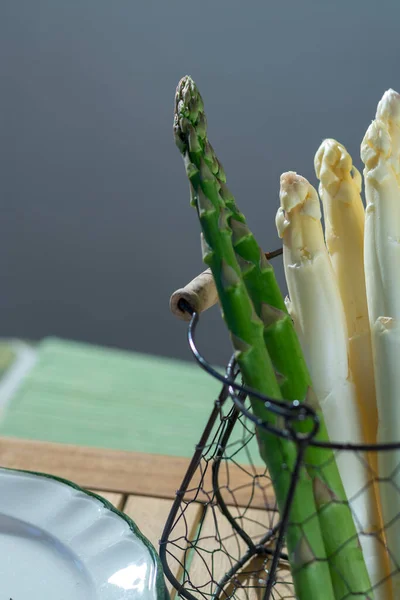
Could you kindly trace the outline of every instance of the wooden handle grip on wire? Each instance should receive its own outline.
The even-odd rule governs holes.
[[[215,305],[218,299],[218,295],[212,274],[210,269],[207,269],[191,281],[183,288],[176,290],[172,295],[170,299],[170,308],[172,313],[179,318],[186,321],[190,320],[191,316],[188,312],[181,309],[179,305],[182,300],[186,301],[196,313],[200,313]]]
[[[190,313],[182,309],[180,306],[181,301],[186,301],[194,311],[200,314],[217,303],[218,299],[218,295],[212,274],[210,269],[207,269],[191,281],[183,288],[176,290],[172,295],[170,299],[170,309],[173,314],[182,320],[190,321],[191,317]],[[271,259],[282,254],[282,248],[274,251],[265,253],[267,260]]]

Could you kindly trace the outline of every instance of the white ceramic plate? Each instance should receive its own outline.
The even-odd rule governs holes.
[[[115,510],[106,500],[86,492],[69,482],[46,475],[6,469],[0,469],[0,600],[166,600],[165,588],[161,565],[154,549],[129,518]]]

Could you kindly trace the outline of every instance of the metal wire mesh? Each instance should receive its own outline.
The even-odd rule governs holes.
[[[379,489],[386,485],[400,493],[400,443],[377,446],[317,442],[314,438],[318,428],[318,420],[312,408],[296,403],[290,404],[265,398],[242,385],[239,379],[240,374],[234,360],[230,361],[224,376],[213,369],[200,354],[195,344],[195,332],[199,317],[187,304],[181,307],[193,314],[189,329],[189,343],[196,359],[202,368],[222,382],[222,388],[170,512],[160,543],[160,555],[166,575],[180,596],[189,600],[226,598],[260,600],[295,600],[295,594],[285,546],[285,535],[291,526],[303,531],[310,524],[306,521],[295,523],[290,520],[290,509],[299,476],[299,469],[306,465],[305,452],[308,445],[319,446],[326,455],[326,461],[319,466],[322,471],[332,459],[338,463],[351,460],[361,464],[366,475],[364,486],[348,499],[358,531],[358,538],[363,548],[373,538],[379,546],[384,547],[392,560],[384,578],[356,597],[361,599],[386,598],[384,590],[389,590],[388,582],[399,585],[400,569],[386,540],[387,533],[400,534],[400,515],[394,513],[392,519],[373,531],[365,526],[356,507],[359,501],[363,502],[370,488]],[[255,433],[260,427],[287,439],[297,448],[297,461],[290,471],[291,485],[284,509],[278,512],[272,481],[259,456]],[[283,427],[279,430],[257,420],[251,411],[247,397],[250,391],[252,397],[258,396],[268,409],[280,416]],[[391,452],[393,469],[379,479],[376,468],[378,451]],[[355,597],[339,569],[337,574],[343,578],[343,600]],[[307,420],[311,423],[307,433],[296,433],[295,422]],[[324,558],[312,555],[310,561],[328,561],[335,566],[335,555]],[[321,510],[328,510],[332,503],[341,504],[335,498]],[[307,519],[317,519],[318,515],[313,513]],[[353,542],[350,537],[345,544]],[[287,475],[282,468],[282,477]]]
[[[271,481],[258,456],[254,427],[230,400],[228,392],[225,387],[215,403],[214,409],[185,480],[179,491],[161,542],[161,553],[164,558],[165,571],[182,596],[189,599],[227,597],[250,598],[250,591],[263,591],[274,550],[279,519]],[[272,598],[295,598],[284,551],[281,566]]]

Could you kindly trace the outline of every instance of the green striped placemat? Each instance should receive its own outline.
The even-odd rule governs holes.
[[[25,378],[12,399],[0,425],[0,435],[56,442],[176,456],[191,457],[220,390],[220,385],[195,364],[53,338],[47,338],[38,344],[36,364]],[[236,457],[239,461],[248,462],[247,456],[243,454]],[[257,457],[257,452],[252,445],[252,455]]]

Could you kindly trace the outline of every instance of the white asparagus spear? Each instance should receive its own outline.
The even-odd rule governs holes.
[[[276,220],[278,232],[283,241],[283,258],[293,317],[296,323],[316,394],[324,415],[330,439],[337,442],[364,443],[361,421],[354,385],[350,376],[348,358],[348,336],[345,315],[336,279],[326,247],[320,219],[321,215],[317,192],[305,179],[292,172],[281,175],[280,207]],[[375,600],[388,600],[390,593],[385,584],[377,585],[387,576],[383,546],[378,536],[379,528],[379,514],[370,472],[363,455],[345,451],[337,453],[337,462],[347,496],[352,508],[372,586],[378,585],[375,592]]]
[[[389,89],[379,102],[375,119],[368,129],[361,145],[361,157],[365,165],[364,174],[366,199],[367,203],[365,228],[365,271],[368,305],[371,327],[379,316],[389,316],[400,321],[400,279],[397,268],[400,263],[400,191],[399,183],[400,171],[400,95]]]
[[[344,308],[349,339],[349,362],[356,389],[358,402],[363,420],[364,439],[367,443],[376,444],[377,428],[377,411],[371,339],[364,272],[364,227],[365,215],[361,195],[362,179],[360,173],[353,165],[351,157],[344,146],[335,140],[326,138],[317,151],[314,162],[316,174],[320,181],[319,194],[322,201],[325,224],[325,241],[338,284],[340,294]],[[376,471],[377,454],[373,452],[370,456],[370,463]]]
[[[361,145],[361,157],[365,165],[364,175],[367,206],[365,228],[365,273],[374,362],[379,425],[377,438],[379,443],[400,442],[400,184],[400,95],[389,89],[379,102],[375,119],[368,129]],[[400,566],[400,461],[400,451],[379,452],[378,466],[382,512],[387,542],[393,569],[397,571]],[[400,597],[400,573],[393,576],[393,591],[395,599]]]

